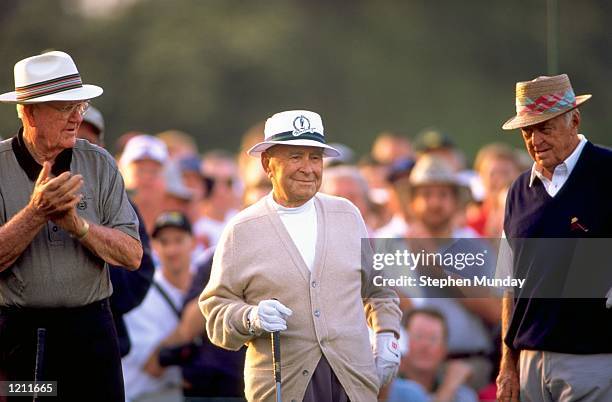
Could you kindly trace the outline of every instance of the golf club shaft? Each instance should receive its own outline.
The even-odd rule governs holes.
[[[276,401],[281,402],[281,363],[280,340],[280,332],[276,331],[271,333],[272,349],[272,356],[273,360],[274,374],[276,385]]]

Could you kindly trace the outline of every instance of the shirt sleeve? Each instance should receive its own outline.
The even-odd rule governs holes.
[[[101,225],[111,228],[119,230],[140,241],[138,229],[139,221],[137,216],[128,199],[125,189],[123,179],[114,161],[111,159],[107,165],[107,180],[104,181],[105,188],[102,189],[102,212]]]

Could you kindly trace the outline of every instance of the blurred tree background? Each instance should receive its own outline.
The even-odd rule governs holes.
[[[471,159],[479,147],[491,141],[506,141],[520,146],[519,132],[504,133],[499,126],[514,113],[514,82],[546,74],[546,0],[516,0],[512,2],[412,0],[397,1],[341,0],[131,0],[103,12],[90,12],[91,0],[3,0],[0,9],[0,91],[9,91],[14,85],[12,67],[16,61],[50,48],[67,51],[73,56],[85,81],[103,86],[105,94],[93,103],[105,114],[109,145],[124,131],[133,130],[156,133],[173,127],[194,135],[203,152],[217,147],[235,151],[246,128],[278,111],[295,108],[312,109],[322,113],[329,141],[346,143],[360,153],[367,152],[377,132],[390,129],[412,137],[426,126],[435,126],[450,134]],[[592,93],[594,99],[583,107],[583,131],[592,141],[608,144],[612,117],[604,107],[612,102],[612,92],[608,88],[612,66],[611,3],[604,0],[559,0],[559,71],[569,73],[577,94]],[[0,136],[10,137],[20,127],[13,107],[0,107]],[[121,0],[108,1],[119,5]]]

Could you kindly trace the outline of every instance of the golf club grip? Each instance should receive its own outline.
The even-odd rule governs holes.
[[[272,346],[273,356],[274,374],[276,382],[281,382],[281,363],[280,340],[280,332],[276,331],[271,333]]]

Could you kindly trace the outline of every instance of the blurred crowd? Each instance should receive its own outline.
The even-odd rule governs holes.
[[[152,245],[151,256],[155,270],[151,286],[141,304],[123,316],[130,346],[122,360],[127,398],[132,401],[181,400],[182,396],[241,398],[244,385],[242,377],[244,351],[230,352],[218,349],[208,342],[196,300],[209,279],[214,249],[227,222],[240,210],[249,206],[271,191],[271,184],[257,158],[248,157],[246,150],[263,139],[263,123],[259,122],[244,133],[238,153],[215,149],[199,149],[194,137],[181,131],[171,130],[156,134],[127,132],[113,144],[128,194],[139,213]],[[450,136],[432,127],[410,136],[403,133],[383,132],[377,136],[368,155],[359,156],[346,144],[329,144],[343,152],[339,158],[326,158],[321,192],[347,198],[360,210],[371,236],[377,238],[468,238],[497,239],[502,235],[505,195],[512,181],[533,163],[527,154],[502,143],[492,143],[481,147],[472,166]],[[399,377],[381,392],[380,400],[395,401],[482,401],[495,399],[494,375],[499,361],[501,304],[498,300],[482,298],[458,298],[426,294],[419,298],[403,295],[400,303],[404,313],[403,332],[400,342],[403,353]],[[92,106],[84,117],[78,136],[105,147],[104,116]]]

